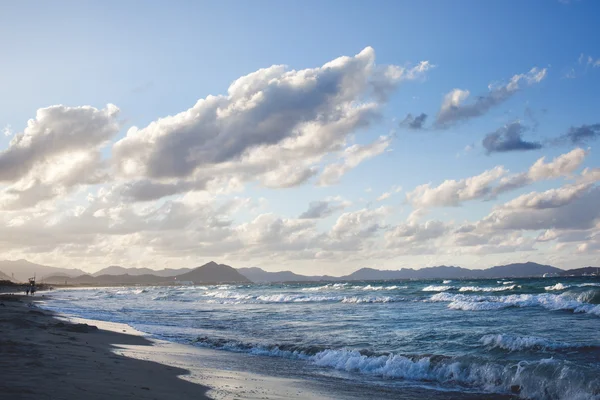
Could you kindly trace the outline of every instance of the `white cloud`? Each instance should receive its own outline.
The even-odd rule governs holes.
[[[12,128],[10,124],[7,124],[3,129],[3,135],[7,137],[9,137],[13,135],[13,133]]]
[[[520,88],[520,83],[524,82],[530,85],[536,84],[542,81],[547,74],[547,70],[534,67],[528,73],[514,75],[508,83],[499,86],[490,84],[488,94],[480,96],[473,102],[469,104],[464,104],[470,95],[470,90],[454,89],[445,95],[436,120],[435,125],[439,127],[447,127],[455,123],[484,115],[492,108],[502,103],[516,93]]]
[[[328,186],[339,182],[342,176],[350,170],[354,168],[363,161],[381,154],[387,149],[391,142],[391,138],[389,137],[383,136],[368,145],[353,145],[345,149],[344,153],[342,155],[342,162],[331,164],[326,166],[319,178],[318,184],[322,186]]]
[[[205,182],[219,176],[234,176],[243,181],[257,180],[267,187],[287,187],[301,184],[315,174],[315,168],[325,155],[342,150],[350,135],[380,119],[380,108],[401,81],[416,79],[432,67],[428,62],[421,63],[413,68],[375,65],[375,54],[373,48],[368,47],[353,57],[340,57],[317,68],[301,70],[290,70],[284,66],[278,65],[256,71],[238,79],[230,85],[226,95],[210,96],[200,100],[191,108],[176,115],[158,119],[142,129],[135,127],[129,129],[126,136],[112,147],[116,166],[122,175],[139,181],[150,180],[154,184],[161,184],[158,196],[177,192],[190,186],[199,187]],[[354,146],[345,149],[342,164],[329,166],[324,173],[323,183],[333,182],[349,169],[376,153],[372,146]],[[386,140],[372,144],[388,146]]]
[[[491,199],[500,194],[526,186],[538,181],[554,179],[564,177],[570,177],[582,164],[587,154],[583,149],[578,148],[561,155],[549,162],[545,162],[545,156],[539,159],[525,172],[511,175],[507,175],[508,171],[501,166],[485,171],[479,175],[459,180],[447,180],[435,188],[430,184],[420,185],[406,195],[406,199],[415,207],[427,207],[460,206],[464,201],[479,199]]]
[[[67,193],[79,185],[95,184],[107,181],[108,173],[100,151],[119,130],[117,118],[119,108],[109,104],[106,108],[100,110],[89,106],[77,107],[55,106],[39,109],[34,119],[29,120],[26,129],[12,138],[8,148],[0,153],[0,181],[9,182],[9,186],[0,193],[0,208],[13,209],[33,206],[41,201],[50,199]]]
[[[407,194],[407,200],[415,207],[420,208],[424,207],[447,206],[459,206],[465,201],[481,198],[487,196],[491,191],[491,184],[507,173],[503,167],[499,166],[478,175],[465,179],[457,180],[447,180],[435,188],[428,184],[420,185]]]

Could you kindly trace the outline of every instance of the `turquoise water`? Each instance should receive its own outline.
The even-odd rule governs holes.
[[[396,387],[417,386],[455,393],[509,394],[523,398],[548,399],[600,399],[600,279],[591,277],[531,279],[325,283],[296,284],[105,288],[56,290],[46,308],[84,317],[126,323],[158,338],[228,351],[254,354],[258,363],[276,357],[306,367],[303,372],[317,376],[342,377],[368,385]]]

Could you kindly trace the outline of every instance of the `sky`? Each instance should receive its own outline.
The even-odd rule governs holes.
[[[269,271],[291,270],[297,273],[343,275],[363,267],[391,269],[454,265],[477,269],[513,262],[534,261],[568,269],[600,264],[600,52],[599,3],[591,0],[473,1],[253,1],[127,1],[42,2],[23,0],[0,3],[0,259],[25,259],[47,265],[78,268],[92,272],[111,265],[160,269],[197,266],[212,260],[237,267],[257,266]]]

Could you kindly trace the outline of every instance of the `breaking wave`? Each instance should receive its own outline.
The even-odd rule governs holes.
[[[458,290],[461,292],[465,292],[469,291],[474,292],[492,292],[503,291],[512,290],[518,287],[517,285],[510,285],[512,286],[492,287],[488,287],[468,286],[462,287]]]
[[[567,310],[577,313],[585,313],[600,316],[600,305],[590,303],[591,299],[596,299],[597,294],[584,292],[576,296],[568,293],[564,293],[559,295],[553,294],[525,294],[498,296],[465,295],[461,294],[439,293],[434,295],[428,300],[435,302],[449,302],[448,308],[470,311],[477,311],[494,310],[512,307],[541,307],[551,310]]]
[[[352,349],[329,349],[316,346],[303,348],[295,345],[274,345],[246,343],[202,337],[194,341],[198,345],[217,349],[265,356],[304,360],[316,366],[348,372],[400,380],[437,383],[452,388],[468,389],[503,394],[518,394],[521,398],[536,399],[593,399],[600,390],[600,382],[595,370],[591,368],[587,371],[574,371],[568,362],[550,358],[537,361],[519,361],[500,363],[465,357],[429,356],[410,356],[391,353],[379,355]],[[493,345],[498,341],[492,338],[485,340]]]
[[[429,292],[442,292],[456,289],[456,287],[452,286],[431,285],[422,289],[422,291]]]
[[[583,346],[554,341],[534,336],[519,336],[504,334],[484,335],[480,340],[483,345],[491,349],[496,348],[506,350],[513,352],[532,349],[541,350],[555,350],[573,348],[583,347]]]

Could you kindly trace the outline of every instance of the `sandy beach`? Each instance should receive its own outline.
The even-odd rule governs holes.
[[[332,388],[309,388],[302,386],[308,382],[249,373],[244,371],[248,359],[232,357],[231,368],[211,368],[211,359],[223,358],[221,352],[147,338],[127,325],[62,316],[39,307],[48,297],[44,294],[35,297],[6,293],[0,295],[0,398],[19,399],[109,399],[209,399],[227,400],[240,399],[332,399],[326,392]]]
[[[105,399],[110,398],[129,399],[207,399],[206,387],[181,379],[189,371],[146,360],[140,360],[119,355],[112,352],[121,345],[152,346],[151,342],[141,336],[100,329],[93,325],[63,322],[49,312],[35,307],[32,297],[13,295],[1,295],[0,300],[0,368],[2,375],[0,382],[0,393],[10,399]]]
[[[287,360],[233,353],[153,339],[125,324],[84,319],[57,314],[43,308],[45,301],[49,299],[48,294],[43,292],[34,297],[10,294],[0,294],[0,397],[10,399],[80,399],[196,399],[236,400],[333,399],[373,399],[373,388],[346,379],[303,377],[301,370],[295,370],[292,378],[281,377],[283,370],[291,368]],[[381,387],[377,391],[377,399],[415,399],[424,397],[439,399],[504,398],[509,396],[468,395],[411,388],[397,390]]]

